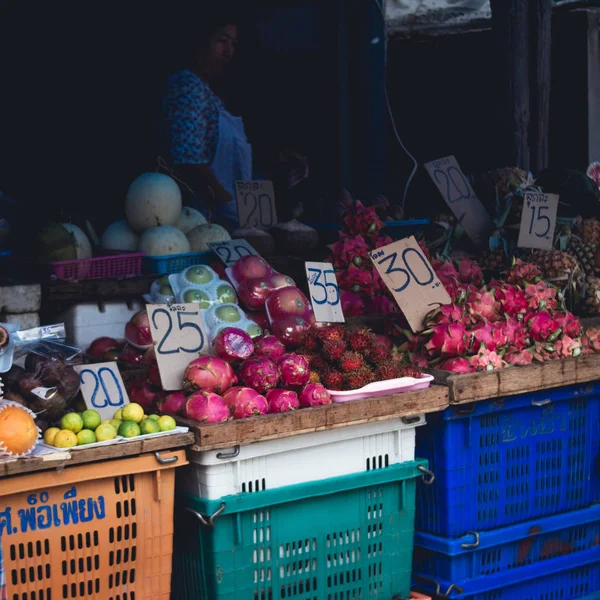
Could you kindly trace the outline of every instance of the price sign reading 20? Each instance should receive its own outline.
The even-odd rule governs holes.
[[[207,338],[198,305],[193,303],[188,304],[160,305],[147,305],[147,309],[152,337],[162,383],[165,390],[175,390],[181,388],[182,378],[185,367],[194,359],[208,350]]]
[[[277,223],[273,185],[271,181],[236,181],[235,184],[238,213],[238,219],[241,227],[269,228]]]
[[[341,306],[341,300],[335,272],[331,263],[307,262],[305,264],[310,295],[312,305],[315,316],[316,322],[343,322],[345,321]]]
[[[413,332],[421,331],[423,327],[423,319],[430,311],[442,305],[451,303],[451,299],[444,287],[441,283],[414,237],[410,237],[370,252],[370,257],[379,274],[394,297],[398,305],[404,314]]]
[[[244,239],[236,239],[222,242],[218,242],[210,243],[209,246],[217,255],[227,267],[232,267],[241,257],[251,255],[259,256],[254,248]]]

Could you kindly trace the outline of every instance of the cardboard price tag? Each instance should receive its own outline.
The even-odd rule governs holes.
[[[483,204],[479,201],[468,180],[461,170],[455,157],[449,156],[424,164],[426,169],[455,216],[471,239],[477,244],[484,244],[493,228],[493,223]]]
[[[553,245],[554,235],[559,199],[558,195],[530,191],[525,193],[518,240],[518,246],[523,248],[546,249],[551,249]]]
[[[238,218],[240,227],[253,227],[261,229],[268,229],[277,223],[273,182],[264,180],[266,181],[235,181],[235,187],[238,210]]]
[[[232,267],[242,256],[252,255],[259,256],[255,249],[244,239],[237,239],[220,242],[209,243],[209,247],[216,253],[220,260],[224,263],[226,267]]]
[[[112,419],[116,411],[129,403],[128,395],[116,362],[108,362],[104,363],[92,364],[74,366],[75,371],[79,374],[82,394],[87,408],[98,412],[103,420]]]
[[[193,359],[208,352],[209,344],[198,304],[194,303],[161,305],[146,305],[156,357],[163,388],[168,391],[181,389],[184,370]]]
[[[413,332],[417,332],[423,330],[423,319],[432,310],[442,305],[451,304],[451,298],[439,279],[413,236],[411,236],[370,252],[371,260],[405,316]]]
[[[345,322],[340,299],[340,294],[334,269],[332,263],[306,262],[305,265],[310,297],[316,321],[328,323],[337,322]]]

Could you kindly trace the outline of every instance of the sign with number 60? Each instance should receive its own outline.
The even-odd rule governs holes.
[[[442,305],[451,304],[451,299],[448,293],[438,278],[415,238],[411,236],[370,252],[370,258],[388,288],[392,293],[398,305],[404,314],[413,332],[417,332],[423,330],[423,319],[432,310]]]
[[[305,264],[310,296],[315,316],[315,321],[328,323],[335,322],[345,322],[341,304],[340,293],[334,269],[331,263],[307,262]]]
[[[554,235],[559,199],[559,195],[549,194],[538,192],[529,191],[524,194],[523,208],[518,241],[518,246],[523,248],[546,249],[551,249],[553,245]]]
[[[78,365],[73,368],[79,373],[82,394],[87,408],[96,410],[103,419],[112,419],[116,411],[130,402],[116,362],[108,362],[95,364]]]

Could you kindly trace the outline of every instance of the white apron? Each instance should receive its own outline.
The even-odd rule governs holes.
[[[232,115],[221,107],[219,111],[218,142],[214,158],[211,164],[211,168],[214,174],[223,187],[231,194],[233,201],[222,205],[217,209],[217,214],[225,224],[234,226],[238,224],[237,204],[235,193],[235,180],[252,180],[252,148],[246,137],[242,119]]]

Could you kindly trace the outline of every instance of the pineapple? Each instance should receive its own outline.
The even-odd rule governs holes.
[[[498,249],[493,251],[487,250],[484,253],[480,262],[482,269],[493,272],[504,271],[509,267],[509,261],[507,256],[503,249]]]
[[[584,302],[584,306],[589,314],[596,314],[600,313],[600,278],[591,276],[586,277],[586,296]]]
[[[572,276],[577,277],[581,274],[581,268],[576,258],[568,253],[557,250],[553,250],[543,251],[534,251],[526,261],[536,264],[542,272],[545,279],[567,279]]]
[[[600,244],[600,221],[594,217],[587,219],[583,220],[581,228],[583,241],[588,244],[592,244],[596,245],[596,246]]]
[[[595,260],[597,245],[593,243],[587,243],[583,241],[578,237],[572,236],[570,240],[568,251],[578,262],[586,275],[594,275],[596,272]]]

